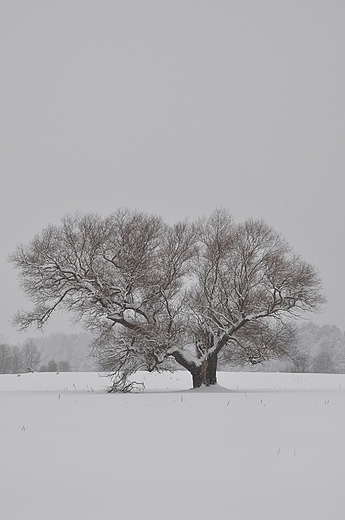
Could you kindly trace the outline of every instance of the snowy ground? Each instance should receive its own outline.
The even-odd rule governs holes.
[[[342,520],[345,516],[345,375],[234,373],[218,373],[220,387],[211,392],[188,390],[191,381],[188,373],[180,373],[156,375],[140,374],[135,379],[145,381],[145,392],[140,394],[107,394],[104,390],[109,381],[95,373],[0,375],[0,518],[6,520],[102,520],[107,518],[134,520],[203,520],[209,519],[260,520]]]

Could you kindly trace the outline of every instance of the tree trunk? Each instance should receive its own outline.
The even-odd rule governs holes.
[[[213,385],[217,383],[217,378],[216,374],[217,366],[217,354],[213,354],[206,359],[200,366],[195,367],[190,371],[192,375],[193,383],[193,388],[198,388],[204,385],[209,386]]]

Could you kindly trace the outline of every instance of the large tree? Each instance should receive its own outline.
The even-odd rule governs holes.
[[[293,253],[290,247],[280,235],[262,221],[249,220],[241,224],[235,223],[228,212],[218,209],[209,217],[193,223],[183,222],[170,226],[158,217],[128,210],[120,210],[105,218],[95,215],[65,216],[59,226],[48,226],[27,245],[18,247],[11,258],[19,273],[21,286],[34,305],[32,310],[18,313],[14,322],[24,330],[33,324],[41,329],[57,307],[65,309],[88,330],[98,334],[94,347],[103,369],[111,373],[127,375],[141,369],[153,371],[170,369],[178,363],[191,372],[194,387],[216,384],[217,359],[231,363],[245,362],[257,363],[269,358],[289,356],[293,343],[293,319],[308,311],[315,311],[324,300],[317,271]]]

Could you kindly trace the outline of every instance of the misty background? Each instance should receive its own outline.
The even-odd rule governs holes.
[[[106,215],[121,206],[161,215],[169,222],[202,216],[221,206],[230,210],[238,222],[248,217],[263,218],[283,235],[301,257],[318,268],[328,301],[322,314],[311,316],[318,327],[328,324],[345,331],[343,296],[345,292],[344,258],[345,116],[345,4],[340,1],[181,1],[126,1],[120,0],[30,1],[3,0],[0,4],[0,133],[1,188],[0,193],[1,256],[0,263],[0,340],[24,344],[30,337],[45,338],[31,330],[18,334],[9,321],[18,309],[31,307],[18,286],[16,273],[7,260],[18,243],[27,243],[49,223],[58,223],[63,214],[79,212]],[[66,317],[57,313],[44,334],[80,333],[69,325]]]

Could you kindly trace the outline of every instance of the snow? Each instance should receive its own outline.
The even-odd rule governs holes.
[[[234,373],[219,373],[217,388],[190,391],[191,380],[187,371],[171,374],[136,374],[134,380],[145,382],[145,392],[137,394],[109,394],[104,391],[110,381],[96,373],[42,373],[0,376],[0,490],[0,518],[8,520],[90,520],[107,518],[153,520],[205,520],[211,518],[245,520],[306,520],[343,519],[345,512],[345,497],[343,489],[345,474],[345,375]]]

